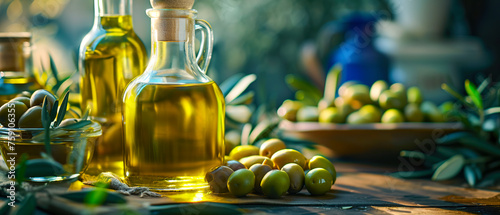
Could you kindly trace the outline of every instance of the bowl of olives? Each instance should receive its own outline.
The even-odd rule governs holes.
[[[50,182],[76,179],[87,167],[92,157],[96,140],[102,133],[101,125],[96,122],[89,120],[87,116],[79,117],[75,111],[67,111],[71,109],[68,104],[68,93],[59,100],[47,90],[37,90],[31,95],[27,93],[22,94],[4,104],[0,108],[0,151],[9,171],[15,170],[16,178],[21,177],[28,181],[35,182]]]
[[[401,150],[412,150],[424,147],[434,147],[437,139],[448,133],[463,129],[461,124],[451,117],[450,112],[454,107],[454,103],[447,102],[437,105],[431,101],[426,101],[418,87],[407,87],[399,83],[389,85],[384,81],[376,81],[371,87],[354,82],[347,82],[338,88],[338,96],[333,93],[325,93],[324,97],[316,103],[302,100],[285,100],[277,111],[279,116],[283,119],[279,125],[280,133],[283,137],[293,138],[311,141],[330,149],[333,156],[367,160],[395,159]]]

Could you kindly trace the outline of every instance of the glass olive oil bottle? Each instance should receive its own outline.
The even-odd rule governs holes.
[[[150,9],[146,12],[152,19],[152,56],[145,73],[131,82],[125,91],[123,116],[125,145],[124,152],[125,176],[130,186],[143,186],[158,191],[170,191],[197,190],[206,188],[207,184],[204,180],[205,174],[212,168],[222,164],[224,155],[224,117],[225,107],[224,98],[219,88],[209,77],[205,75],[212,52],[212,32],[208,24],[204,21],[194,19],[196,15],[196,10],[162,9]],[[200,54],[196,58],[194,44],[194,28],[202,30],[204,37]],[[198,59],[202,59],[202,69],[197,63]],[[203,50],[204,46],[208,46],[207,50]]]
[[[94,0],[95,18],[92,30],[86,35],[81,44],[79,55],[81,105],[82,112],[90,111],[89,116],[102,124],[103,135],[98,139],[90,166],[86,172],[91,175],[95,175],[101,172],[109,171],[119,175],[123,175],[123,148],[121,114],[122,108],[122,98],[124,90],[129,82],[144,71],[147,58],[145,46],[133,30],[131,11],[132,0]]]

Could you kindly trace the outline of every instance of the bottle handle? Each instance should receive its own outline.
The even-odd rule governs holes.
[[[198,19],[196,19],[195,30],[200,30],[202,34],[202,38],[200,44],[200,48],[196,57],[196,61],[199,68],[202,72],[206,74],[212,55],[213,49],[213,32],[211,28],[209,23],[204,20]]]

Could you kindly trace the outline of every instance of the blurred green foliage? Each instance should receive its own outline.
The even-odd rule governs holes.
[[[197,0],[194,6],[199,12],[198,18],[207,20],[212,26],[215,36],[215,44],[213,57],[209,71],[209,75],[219,83],[235,73],[255,74],[259,77],[253,88],[261,90],[256,91],[256,99],[258,103],[273,103],[280,104],[282,100],[292,97],[292,92],[286,88],[285,76],[290,73],[298,75],[304,71],[300,56],[300,51],[305,42],[310,41],[317,43],[320,32],[328,22],[336,20],[345,15],[353,12],[362,11],[376,13],[387,12],[387,0],[316,0],[312,1],[298,0],[254,0],[250,1],[232,0]],[[93,20],[92,1],[64,0],[0,0],[0,31],[34,31],[34,42],[39,44],[36,51],[43,53],[34,55],[35,67],[41,67],[37,62],[43,62],[49,66],[47,51],[54,57],[54,61],[61,72],[66,75],[70,75],[74,70],[73,66],[74,58],[69,54],[77,50],[81,40],[92,24]],[[149,19],[144,12],[150,6],[148,1],[136,1],[134,3],[134,28],[146,45],[150,47]],[[323,50],[320,57],[325,57],[331,47],[320,44],[316,45]]]

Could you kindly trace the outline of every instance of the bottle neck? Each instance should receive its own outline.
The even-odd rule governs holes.
[[[98,16],[105,16],[132,15],[132,0],[94,0],[95,10],[95,15]]]
[[[132,29],[132,0],[94,0],[94,4],[95,26],[99,26],[105,29],[109,29],[118,28],[127,30]]]
[[[184,19],[186,18],[178,19],[173,18],[171,19],[152,19],[152,30],[151,28],[152,43],[151,54],[152,58],[149,67],[153,70],[192,70],[191,66],[196,64],[195,60],[194,45],[194,28],[192,19]]]

